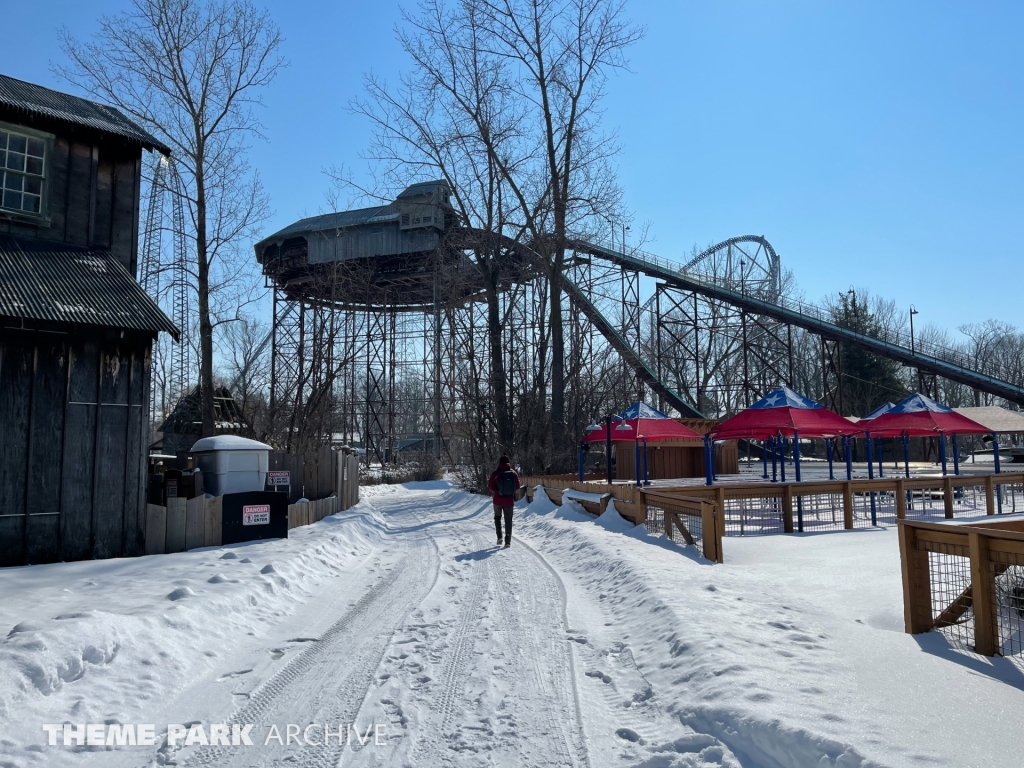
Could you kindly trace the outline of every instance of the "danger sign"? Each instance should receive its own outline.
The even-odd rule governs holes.
[[[290,486],[290,470],[277,471],[268,471],[267,476],[267,485],[272,486]]]
[[[261,525],[269,525],[270,521],[270,505],[252,505],[250,506],[243,506],[242,513],[242,522],[243,526]]]

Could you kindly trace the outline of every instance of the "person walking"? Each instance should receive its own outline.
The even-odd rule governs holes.
[[[504,518],[504,548],[510,547],[511,540],[513,509],[515,493],[521,486],[521,481],[517,473],[513,470],[508,456],[500,456],[498,467],[491,475],[488,482],[488,488],[492,493],[495,528],[497,536],[497,545],[501,546],[503,541],[502,530],[502,518]]]

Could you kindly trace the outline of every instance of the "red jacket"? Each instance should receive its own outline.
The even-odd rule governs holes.
[[[493,504],[503,507],[508,507],[513,506],[515,500],[513,496],[500,496],[498,493],[498,475],[505,471],[512,471],[515,476],[515,487],[517,490],[522,486],[518,475],[511,467],[509,463],[503,463],[491,474],[488,483],[488,488],[492,493]]]

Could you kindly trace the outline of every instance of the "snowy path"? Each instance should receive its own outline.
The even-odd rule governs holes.
[[[510,550],[496,548],[489,502],[448,489],[410,491],[383,488],[369,502],[387,523],[386,561],[376,557],[370,564],[384,574],[353,604],[340,607],[341,615],[309,646],[248,694],[232,712],[207,712],[205,721],[256,724],[255,733],[265,733],[273,722],[284,735],[287,723],[355,723],[358,733],[383,723],[385,744],[319,746],[270,744],[254,749],[210,746],[158,751],[156,764],[173,761],[190,766],[295,766],[299,768],[387,765],[432,766],[637,766],[650,757],[650,738],[671,735],[685,745],[686,763],[663,759],[655,765],[729,765],[729,753],[713,738],[696,734],[651,701],[651,689],[621,642],[604,654],[591,647],[586,633],[567,626],[565,585],[545,559],[518,536]],[[207,684],[194,686],[199,696]],[[193,700],[188,690],[179,698]]]
[[[0,571],[0,653],[0,768],[197,766],[314,768],[396,766],[635,768],[867,768],[875,766],[1015,766],[1024,677],[1011,660],[976,658],[947,649],[940,635],[913,638],[902,633],[898,553],[893,530],[730,540],[726,566],[711,566],[686,549],[632,527],[611,510],[597,521],[571,503],[556,509],[544,496],[517,510],[513,546],[495,548],[490,502],[440,483],[368,487],[358,508],[293,532],[289,539],[212,548],[161,557],[60,564]],[[157,746],[47,746],[42,723],[157,723]],[[166,725],[252,724],[253,746],[166,745]],[[315,724],[310,741],[321,741],[324,722],[365,733],[380,725],[383,743],[313,744],[267,739],[271,725],[285,738],[288,725]]]

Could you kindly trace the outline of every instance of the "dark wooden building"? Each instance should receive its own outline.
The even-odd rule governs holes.
[[[150,355],[156,333],[178,331],[136,282],[142,150],[170,151],[117,111],[106,106],[0,75],[0,566],[141,554],[143,550]]]

